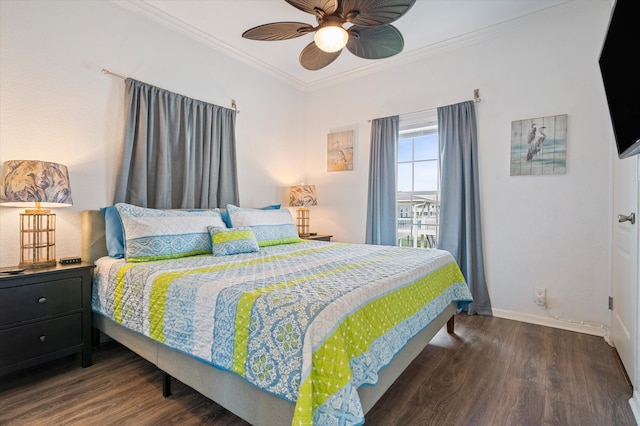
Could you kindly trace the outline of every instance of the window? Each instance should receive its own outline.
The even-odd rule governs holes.
[[[396,215],[398,245],[421,248],[435,248],[437,243],[439,227],[440,193],[440,177],[438,131],[436,110],[415,114],[409,114],[400,117],[400,127],[398,147]]]

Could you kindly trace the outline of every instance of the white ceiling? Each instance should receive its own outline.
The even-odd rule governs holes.
[[[303,48],[312,41],[312,34],[285,41],[256,41],[242,38],[241,34],[249,28],[266,23],[282,21],[296,21],[316,25],[314,16],[301,11],[281,0],[118,0],[120,5],[144,14],[162,23],[196,38],[214,48],[284,80],[302,87],[308,87],[356,73],[361,73],[409,58],[422,52],[470,38],[500,24],[534,12],[564,3],[570,0],[417,0],[414,6],[402,17],[393,23],[403,34],[405,45],[403,52],[395,56],[381,60],[368,60],[356,57],[345,48],[339,58],[323,69],[316,71],[308,71],[299,64],[298,57]]]

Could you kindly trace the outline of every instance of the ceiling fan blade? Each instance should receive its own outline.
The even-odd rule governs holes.
[[[241,37],[254,40],[272,41],[292,39],[306,34],[313,31],[314,27],[306,23],[294,22],[279,22],[275,23],[271,23],[258,26],[245,31]]]
[[[299,60],[302,66],[307,69],[313,71],[318,70],[332,63],[341,53],[342,49],[332,53],[324,52],[316,46],[315,42],[312,42],[304,48],[300,55]]]
[[[337,10],[338,6],[338,0],[285,0],[286,2],[300,10],[311,14],[316,15],[315,9],[317,8],[323,11],[327,15],[331,15]]]
[[[353,26],[348,30],[349,34],[349,38],[346,47],[350,51],[355,55],[367,59],[377,59],[389,57],[401,52],[404,45],[404,41],[400,32],[393,25],[382,25],[384,26],[369,27]]]
[[[355,25],[366,26],[376,26],[388,24],[396,20],[406,13],[413,5],[416,0],[372,0],[368,1],[358,0],[343,0],[341,5],[343,14],[348,21]]]

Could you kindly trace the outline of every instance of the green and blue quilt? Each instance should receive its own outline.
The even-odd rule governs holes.
[[[360,424],[365,421],[357,390],[361,385],[377,383],[379,373],[410,340],[454,301],[461,307],[473,300],[457,264],[448,252],[434,250],[308,241],[301,243],[264,247],[257,252],[223,256],[205,255],[141,263],[127,263],[122,259],[103,258],[98,260],[94,278],[93,309],[126,327],[217,367],[237,374],[260,389],[296,404],[293,424]]]

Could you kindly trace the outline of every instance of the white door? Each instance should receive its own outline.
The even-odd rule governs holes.
[[[638,233],[638,213],[639,182],[640,172],[639,168],[640,156],[636,156],[624,159],[614,158],[613,211],[614,215],[613,236],[612,284],[613,300],[612,323],[612,339],[634,388],[637,389],[638,318]],[[629,220],[623,220],[632,213],[636,215],[634,224]]]

